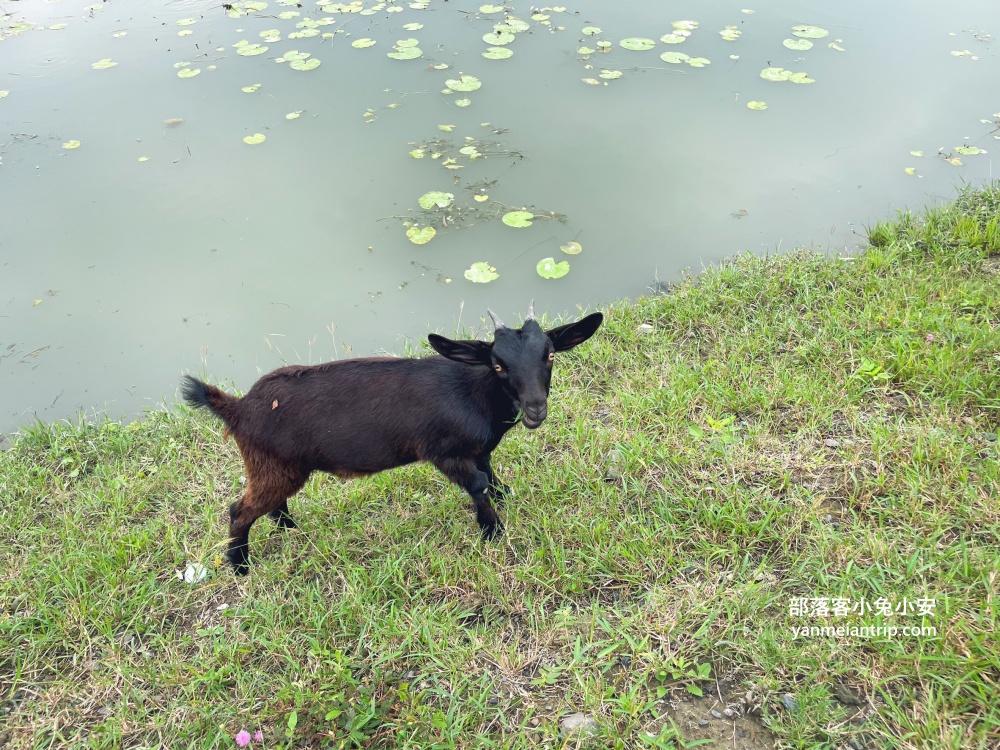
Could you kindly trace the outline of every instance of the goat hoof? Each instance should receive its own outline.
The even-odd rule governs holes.
[[[494,524],[482,527],[481,531],[483,540],[486,541],[496,541],[501,537],[504,531],[504,525],[498,521]]]

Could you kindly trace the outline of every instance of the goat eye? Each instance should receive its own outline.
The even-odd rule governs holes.
[[[498,373],[502,373],[503,371],[503,367],[499,364],[494,363],[496,364],[493,365],[495,371]]]

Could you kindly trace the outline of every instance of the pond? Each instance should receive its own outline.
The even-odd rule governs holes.
[[[1000,63],[992,34],[1000,25],[997,1],[903,2],[771,0],[767,3],[576,0],[562,7],[432,0],[420,2],[249,2],[22,0],[0,10],[0,270],[0,430],[97,411],[121,418],[174,399],[180,375],[188,370],[245,389],[262,373],[281,365],[413,347],[429,331],[479,326],[487,306],[514,321],[534,298],[536,311],[557,315],[631,296],[740,252],[776,253],[799,246],[853,252],[872,221],[953,197],[958,186],[990,179],[1000,123]]]

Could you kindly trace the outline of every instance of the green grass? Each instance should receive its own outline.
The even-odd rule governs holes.
[[[684,281],[665,296],[614,305],[594,340],[558,360],[548,422],[537,432],[513,431],[493,461],[514,490],[501,543],[482,544],[465,494],[424,465],[347,483],[316,475],[290,506],[302,530],[282,533],[264,518],[252,531],[254,568],[245,580],[214,564],[226,542],[225,509],[240,494],[242,463],[216,420],[184,409],[151,413],[136,424],[53,424],[26,430],[0,461],[0,745],[13,748],[228,747],[239,729],[263,730],[263,747],[577,747],[581,738],[559,734],[562,716],[580,710],[598,720],[597,747],[692,747],[703,735],[680,716],[683,705],[730,707],[780,748],[994,748],[1000,745],[1000,515],[997,434],[1000,417],[1000,188],[965,192],[946,207],[872,226],[868,252],[848,261],[803,253],[762,259],[747,256]],[[933,615],[791,615],[793,599],[935,600]],[[793,636],[792,627],[892,625],[936,627],[936,636]],[[190,560],[208,564],[210,578],[194,586],[177,579]],[[837,699],[846,687],[861,705]]]

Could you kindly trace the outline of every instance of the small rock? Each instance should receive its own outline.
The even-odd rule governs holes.
[[[729,718],[733,718],[735,714],[734,713],[731,708],[725,708],[722,713],[725,717]]]
[[[714,718],[718,719],[722,719],[723,717],[721,713],[713,709],[709,711],[711,712],[710,713]]]
[[[640,324],[637,329],[637,332],[641,334],[648,334],[654,330],[654,326],[646,323]]]
[[[632,660],[630,656],[622,656],[620,660],[621,666],[626,669],[630,667]]]
[[[529,722],[530,726],[534,727],[538,727],[541,721],[537,718],[532,718]]]
[[[709,723],[707,720],[701,719],[699,720],[698,721],[698,725],[703,727],[708,725]]]
[[[794,712],[797,708],[797,704],[793,697],[787,693],[782,696],[781,700],[784,707],[790,712]]]
[[[490,697],[488,700],[488,705],[494,706],[498,704],[499,700],[495,697]]]
[[[618,464],[621,460],[621,453],[617,450],[613,450],[609,452],[606,461],[606,468],[605,481],[615,481],[621,479],[622,474]]]
[[[106,706],[102,706],[97,710],[97,714],[101,716],[107,716],[111,714],[111,709]]]
[[[596,719],[592,716],[578,712],[565,717],[561,723],[561,727],[564,732],[569,733],[578,731],[585,736],[589,736],[597,733],[598,727]]]
[[[835,439],[824,439],[824,445],[831,448],[835,448],[840,445],[839,441]]]
[[[981,434],[981,437],[988,442],[996,442],[998,438],[997,433],[992,433],[986,432]]]
[[[835,683],[833,688],[837,699],[842,703],[848,705],[861,705],[865,702],[844,683]]]

